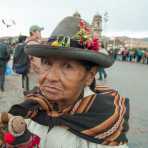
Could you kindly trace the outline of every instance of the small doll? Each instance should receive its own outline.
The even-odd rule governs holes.
[[[12,116],[11,114],[4,112],[0,114],[0,147],[5,148],[36,148],[34,147],[39,148],[40,138],[32,133],[27,129],[27,125],[23,117],[19,116]]]

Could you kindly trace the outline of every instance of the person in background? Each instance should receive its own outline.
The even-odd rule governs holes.
[[[29,65],[29,58],[24,51],[24,47],[27,45],[25,43],[27,36],[23,35],[20,35],[18,38],[18,42],[14,51],[13,62],[13,68],[14,72],[21,75],[22,77],[22,87],[24,91],[28,91],[29,89],[29,81],[28,77],[29,67],[30,63]]]
[[[129,53],[128,48],[126,46],[125,48],[122,52],[122,61],[127,61]]]
[[[145,50],[145,55],[146,61],[145,61],[147,65],[148,63],[148,49]]]
[[[99,80],[103,80],[103,78],[106,79],[107,78],[107,74],[104,68],[103,67],[99,67],[98,69],[99,75]],[[101,49],[99,50],[101,54],[102,53],[106,55],[109,55],[108,51],[105,49],[103,44],[101,44]]]
[[[40,59],[36,57],[32,56],[29,57],[30,61],[30,70],[28,74],[29,80],[29,89],[31,89],[35,86],[37,79],[37,75],[35,74],[39,72]],[[29,30],[29,32],[30,36],[28,37],[27,38],[25,42],[28,46],[29,45],[41,44],[42,40],[42,34],[41,34],[44,29],[44,28],[37,25],[32,25]]]
[[[15,49],[17,45],[16,41],[15,43],[13,43],[10,47],[10,53],[13,57],[15,50]]]
[[[26,45],[35,44],[40,44],[41,42],[42,34],[41,36],[41,31],[45,30],[44,29],[43,27],[39,27],[38,25],[34,25],[30,27],[29,32],[30,36],[27,38],[25,42],[28,44]]]
[[[0,89],[3,93],[4,90],[5,76],[6,65],[10,58],[10,54],[8,45],[4,43],[0,43]]]
[[[140,63],[144,54],[142,51],[142,49],[138,48],[136,51],[136,57],[137,63]]]
[[[134,53],[136,52],[132,49],[130,49],[129,52],[129,61],[132,62],[134,58]]]

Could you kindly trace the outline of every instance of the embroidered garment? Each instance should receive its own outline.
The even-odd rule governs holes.
[[[119,95],[117,91],[108,88],[103,86],[96,86],[96,93],[85,97],[80,99],[74,104],[65,109],[61,112],[55,111],[54,107],[47,100],[42,94],[39,88],[37,88],[30,92],[26,95],[27,100],[21,104],[15,105],[11,108],[10,113],[14,115],[22,115],[23,117],[30,118],[39,125],[48,128],[49,133],[56,127],[63,128],[72,133],[78,137],[82,137],[79,139],[85,139],[85,141],[91,142],[103,145],[122,145],[127,143],[128,141],[126,137],[126,133],[128,130],[129,106],[129,100],[124,98]],[[38,135],[42,138],[44,136]]]

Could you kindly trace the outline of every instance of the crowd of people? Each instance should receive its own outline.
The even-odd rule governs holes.
[[[27,45],[33,44],[37,44],[41,43],[41,31],[44,29],[36,25],[34,25],[30,27],[29,32],[30,36],[20,35],[18,38],[17,42],[12,44],[13,45],[6,43],[8,42],[1,42],[0,45],[0,88],[3,93],[4,89],[5,77],[6,66],[11,56],[13,60],[12,68],[15,73],[22,75],[22,89],[23,87],[25,92],[26,91],[30,89],[35,85],[36,81],[36,77],[35,72],[39,71],[38,70],[39,62],[38,63],[38,58],[29,56],[26,55],[24,51],[24,47]]]
[[[111,50],[110,52],[113,56],[115,60],[124,61],[133,62],[145,64],[148,64],[148,49],[139,49],[141,48],[133,49],[128,48],[124,47],[126,48],[120,49]]]

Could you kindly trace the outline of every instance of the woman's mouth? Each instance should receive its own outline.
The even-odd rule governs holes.
[[[42,89],[45,90],[50,93],[55,94],[60,92],[61,91],[63,90],[57,87],[51,86],[42,86]]]

